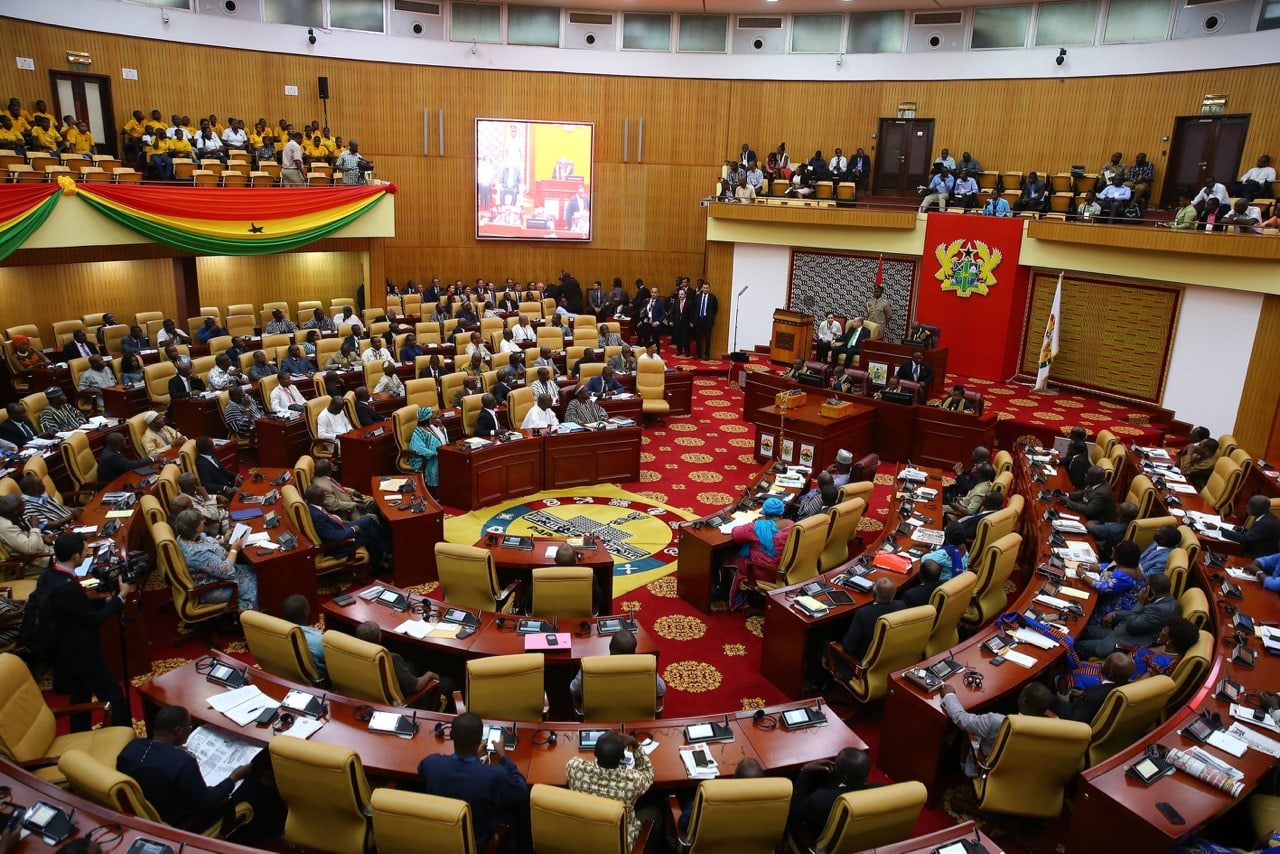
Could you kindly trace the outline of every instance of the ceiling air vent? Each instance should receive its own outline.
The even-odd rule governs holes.
[[[740,29],[781,29],[783,25],[782,17],[738,17],[736,26]]]
[[[605,13],[575,12],[569,12],[569,23],[572,24],[602,26],[610,26],[613,22],[613,15]]]
[[[427,2],[427,0],[394,0],[394,10],[399,11],[429,15],[440,15],[440,4],[435,2]]]
[[[913,17],[913,24],[920,26],[931,26],[961,24],[963,12],[959,11],[953,12],[932,12],[916,13]]]

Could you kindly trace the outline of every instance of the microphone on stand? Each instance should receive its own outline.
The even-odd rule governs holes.
[[[746,285],[739,291],[738,296],[739,297],[746,293],[749,288],[749,285]]]

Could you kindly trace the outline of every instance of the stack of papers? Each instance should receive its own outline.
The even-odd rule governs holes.
[[[1012,650],[1004,650],[1003,657],[1007,660],[1013,663],[1028,669],[1034,666],[1038,662],[1034,657]]]
[[[1056,641],[1043,635],[1029,628],[1023,627],[1016,630],[1013,635],[1013,639],[1019,643],[1027,643],[1042,649],[1052,649],[1058,645]],[[1036,597],[1038,600],[1042,598],[1050,598],[1048,597]]]
[[[680,755],[690,779],[716,779],[719,775],[719,770],[713,754],[704,746],[698,746],[693,748],[680,750]]]
[[[777,475],[774,480],[774,487],[793,488],[799,488],[804,486],[806,481],[805,476],[797,472],[788,471]]]
[[[472,437],[464,440],[462,443],[465,447],[473,449],[483,447],[492,443],[487,439],[478,437]]]
[[[730,534],[734,528],[748,521],[753,521],[761,517],[760,511],[738,511],[733,513],[731,519],[719,528],[722,534]]]
[[[398,492],[401,487],[408,482],[408,478],[383,478],[379,484],[379,491],[386,492]]]
[[[1085,563],[1097,563],[1098,559],[1096,554],[1092,548],[1088,543],[1080,543],[1072,542],[1065,548],[1055,548],[1054,553],[1068,560]]]
[[[405,634],[420,640],[424,639],[430,636],[439,637],[455,637],[462,627],[460,623],[444,622],[433,623],[425,620],[409,619],[400,624],[393,631],[400,634]]]
[[[1065,518],[1061,518],[1052,522],[1052,526],[1054,530],[1065,534],[1073,534],[1082,535],[1087,534],[1087,530],[1083,524],[1077,520]]]
[[[1270,738],[1238,722],[1233,722],[1226,732],[1235,738],[1245,743],[1251,748],[1272,757],[1280,757],[1280,742]]]
[[[1255,627],[1255,633],[1262,639],[1265,650],[1273,654],[1280,654],[1280,629],[1268,626],[1262,626],[1260,625]]]
[[[944,531],[936,529],[929,529],[919,526],[912,533],[911,537],[912,541],[924,543],[930,545],[942,545],[944,541]],[[915,519],[910,519],[908,523],[914,523]]]
[[[254,721],[261,712],[268,708],[279,708],[280,703],[266,695],[256,685],[245,685],[245,686],[210,697],[208,701],[210,707],[226,716],[239,726],[245,726]]]
[[[1234,703],[1230,707],[1230,713],[1233,718],[1242,721],[1252,726],[1280,734],[1280,727],[1272,719],[1269,715],[1263,717],[1261,721],[1255,719],[1253,709]]]
[[[927,474],[923,471],[913,467],[909,467],[903,469],[898,475],[898,480],[905,480],[915,482],[924,483],[927,479]]]

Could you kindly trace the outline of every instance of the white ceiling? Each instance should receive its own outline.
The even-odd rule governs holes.
[[[562,7],[570,10],[583,9],[602,9],[628,11],[650,11],[739,15],[782,15],[794,13],[836,13],[913,9],[959,9],[976,6],[1016,5],[1018,0],[914,0],[778,0],[774,3],[767,0],[576,0],[572,3],[561,0],[518,0],[519,4]]]

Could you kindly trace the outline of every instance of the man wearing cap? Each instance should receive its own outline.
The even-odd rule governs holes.
[[[164,452],[185,442],[186,438],[176,429],[167,425],[163,414],[155,411],[148,411],[143,416],[143,420],[147,426],[141,437],[142,450],[146,456],[155,457]]]
[[[762,506],[762,517],[739,525],[732,529],[731,535],[734,542],[740,544],[736,565],[736,570],[730,586],[729,597],[730,607],[741,607],[747,599],[741,585],[748,580],[774,580],[789,531],[794,523],[781,518],[786,507],[778,497],[768,497]]]
[[[846,449],[840,449],[837,454],[835,463],[831,466],[830,470],[833,476],[833,483],[837,488],[847,484],[850,480],[853,461],[853,456],[851,452]]]
[[[86,418],[77,408],[69,403],[61,387],[54,386],[46,389],[45,394],[49,404],[41,413],[39,417],[39,425],[42,432],[52,433],[73,431],[78,427],[86,423]]]
[[[348,141],[348,148],[339,155],[334,164],[334,168],[342,173],[344,185],[359,185],[367,183],[362,165],[365,161],[359,154],[359,141],[353,138]]]
[[[411,468],[422,473],[425,483],[434,496],[439,484],[438,449],[448,441],[447,434],[442,425],[442,417],[429,406],[419,407],[417,414],[418,425],[411,436],[408,463]]]

